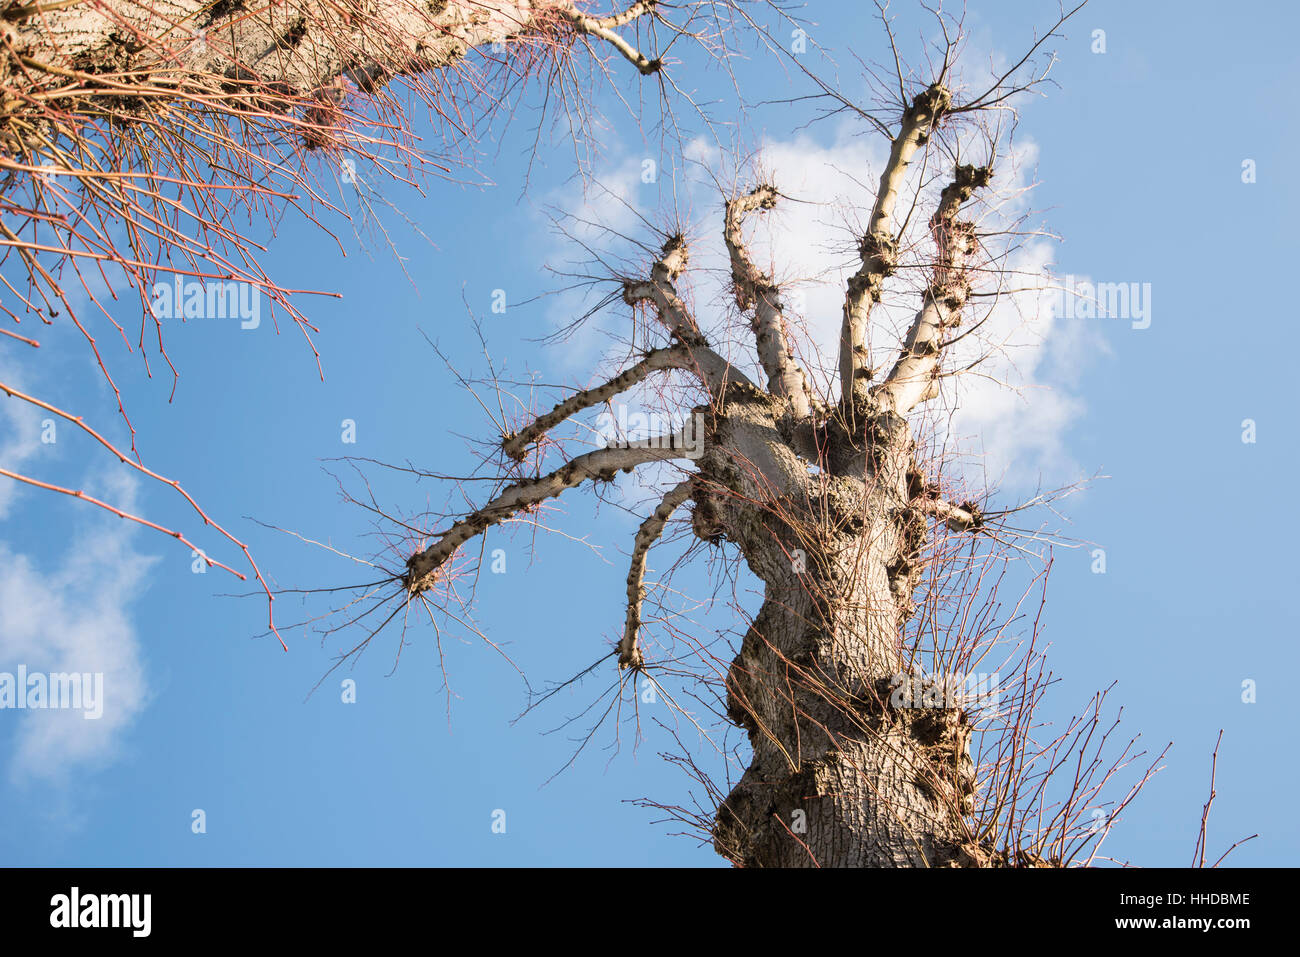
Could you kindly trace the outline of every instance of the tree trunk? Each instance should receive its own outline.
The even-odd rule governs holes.
[[[18,53],[38,65],[96,74],[141,71],[172,78],[206,75],[233,81],[250,78],[288,94],[308,94],[346,76],[361,85],[380,83],[395,74],[443,68],[474,47],[519,36],[537,28],[539,16],[554,8],[524,0],[376,0],[330,3],[319,0],[283,0],[270,5],[250,5],[240,0],[148,0],[111,0],[103,4],[78,4],[55,10],[56,4],[27,3],[52,9],[23,15],[8,4],[8,16],[18,22],[6,28]]]
[[[250,119],[284,119],[307,107],[320,112],[306,117],[306,141],[311,145],[314,124],[323,138],[340,102],[349,90],[371,95],[397,76],[422,77],[452,68],[469,50],[503,43],[496,56],[514,76],[526,74],[546,51],[581,37],[607,44],[644,74],[655,73],[661,65],[636,50],[617,30],[649,15],[654,0],[640,0],[619,14],[602,18],[581,13],[571,0],[369,0],[278,0],[268,5],[235,0],[115,0],[64,5],[46,0],[0,0],[0,146],[19,154],[42,140],[39,129],[53,108],[81,117],[127,121],[135,115],[150,115],[167,99],[191,100]],[[423,96],[443,103],[455,126],[471,120],[446,99],[452,82],[436,79],[416,82]],[[467,100],[490,95],[481,78],[467,82]]]
[[[890,413],[878,414],[858,439],[831,421],[810,437],[820,469],[802,464],[790,448],[799,440],[769,397],[743,396],[734,388],[724,414],[714,418],[713,452],[705,456],[696,503],[696,532],[710,538],[722,533],[739,546],[751,570],[766,583],[765,599],[727,676],[729,717],[748,732],[754,760],[717,813],[714,834],[717,851],[743,866],[932,866],[971,863],[962,824],[974,786],[967,718],[959,709],[897,707],[891,700],[894,677],[901,669],[899,632],[910,613],[915,574],[912,564],[926,531],[926,520],[911,504],[915,491],[914,444],[907,423]]]

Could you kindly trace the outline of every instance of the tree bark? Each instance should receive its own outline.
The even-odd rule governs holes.
[[[870,423],[865,446],[831,424],[815,436],[824,468],[812,471],[794,456],[779,402],[733,388],[725,415],[715,418],[697,495],[696,533],[733,540],[766,588],[763,603],[727,676],[728,716],[748,732],[754,760],[716,814],[715,849],[742,866],[953,866],[972,862],[963,824],[974,788],[967,719],[960,709],[896,707],[891,689],[901,666],[898,635],[911,610],[915,560],[927,528],[923,513],[912,505],[917,480],[911,431],[903,420],[885,411]]]
[[[253,116],[283,117],[306,104],[318,103],[328,111],[317,119],[327,124],[331,109],[349,88],[370,95],[396,77],[435,73],[453,66],[471,49],[523,40],[560,44],[581,36],[608,45],[645,75],[658,71],[660,62],[646,57],[616,31],[653,12],[653,0],[639,0],[621,13],[603,18],[585,14],[570,0],[349,0],[275,0],[269,3],[228,0],[119,0],[65,4],[55,0],[0,1],[0,117],[42,117],[53,103],[66,111],[88,117],[127,117],[132,109],[144,111],[166,98],[203,100],[217,108]],[[6,148],[19,153],[31,136],[20,123],[4,122],[0,126]]]
[[[153,71],[165,76],[210,75],[235,80],[252,78],[290,93],[307,94],[345,76],[371,86],[395,74],[444,68],[472,48],[509,39],[562,22],[564,15],[577,13],[571,2],[536,3],[531,0],[357,0],[340,4],[316,0],[284,0],[256,4],[238,0],[147,0],[111,0],[102,4],[77,4],[61,8],[55,3],[10,4],[5,11],[15,46],[23,56],[40,64],[91,73]]]

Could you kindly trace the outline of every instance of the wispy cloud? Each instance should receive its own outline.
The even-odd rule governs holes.
[[[0,671],[14,672],[21,663],[31,672],[103,673],[103,714],[98,720],[88,720],[76,710],[3,710],[0,715],[13,744],[8,771],[15,782],[42,780],[60,786],[77,773],[102,766],[118,755],[124,735],[147,703],[148,693],[142,651],[129,608],[144,592],[147,573],[155,560],[135,550],[133,525],[98,513],[87,516],[88,530],[70,540],[58,560],[44,565],[0,541]],[[138,483],[129,478],[101,481],[104,493],[130,510]]]

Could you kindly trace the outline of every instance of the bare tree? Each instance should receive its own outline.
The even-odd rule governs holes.
[[[1068,725],[1048,732],[1034,716],[1051,678],[1039,648],[1039,612],[1031,604],[1051,562],[1010,607],[998,594],[1012,558],[1041,553],[1052,537],[1016,525],[1016,518],[1053,495],[998,509],[989,489],[964,492],[944,470],[950,450],[918,433],[925,408],[958,375],[976,372],[999,347],[985,327],[1000,298],[1043,278],[1019,275],[1008,259],[1023,231],[1002,215],[997,172],[1014,125],[1013,100],[1045,82],[1053,60],[1043,48],[1067,13],[1009,70],[980,85],[962,84],[954,68],[963,40],[960,20],[936,13],[941,40],[924,75],[905,69],[881,9],[893,55],[890,73],[872,73],[878,103],[863,107],[820,80],[818,97],[888,139],[889,151],[856,244],[856,269],[845,286],[837,355],[800,355],[778,268],[762,265],[751,241],[754,220],[787,200],[773,181],[725,191],[722,236],[735,308],[720,320],[700,315],[690,293],[692,243],[679,225],[662,232],[641,269],[608,266],[588,280],[609,283],[598,308],[623,303],[632,312],[624,357],[614,373],[539,410],[529,384],[464,378],[465,386],[495,389],[499,432],[472,483],[452,480],[456,496],[479,504],[466,513],[401,515],[367,495],[352,498],[388,530],[401,565],[369,562],[383,574],[325,617],[327,635],[347,627],[364,632],[337,663],[356,657],[392,622],[405,631],[419,612],[438,629],[468,623],[468,580],[478,573],[473,540],[497,526],[545,527],[546,504],[571,488],[601,489],[627,471],[660,490],[632,542],[625,624],[610,653],[622,678],[596,724],[637,704],[637,681],[647,682],[671,703],[679,720],[724,751],[718,727],[729,723],[747,734],[740,779],[718,781],[687,752],[670,757],[705,788],[693,807],[648,801],[708,840],[726,858],[744,866],[1064,866],[1097,860],[1104,837],[1164,755],[1136,766],[1136,780],[1112,795],[1119,774],[1141,757],[1134,738],[1120,742],[1101,693]],[[650,640],[648,556],[665,535],[684,526],[696,540],[684,557],[736,555],[764,585],[762,604],[752,615],[734,602],[747,626],[730,662],[707,639],[658,616],[660,640]],[[681,428],[638,438],[597,429],[605,441],[582,451],[579,418],[649,385]],[[877,311],[911,298],[911,319],[898,342],[873,350],[869,331]],[[1000,687],[971,690],[961,679],[997,654]],[[1006,634],[1019,623],[1028,633],[1009,647]],[[422,477],[449,477],[407,466]]]
[[[809,73],[832,112],[848,111],[890,144],[858,242],[835,356],[800,355],[778,271],[753,254],[752,222],[787,199],[773,181],[725,192],[722,236],[736,308],[718,337],[689,296],[691,242],[680,225],[664,231],[641,269],[609,270],[606,304],[623,303],[631,314],[625,362],[604,380],[536,410],[528,382],[522,419],[502,412],[483,474],[450,484],[479,503],[465,514],[398,517],[367,496],[355,498],[395,535],[398,567],[367,560],[378,577],[325,615],[327,631],[362,630],[345,662],[394,622],[405,636],[412,611],[427,613],[434,628],[469,625],[465,580],[478,572],[470,542],[497,525],[538,525],[551,499],[635,471],[661,490],[632,543],[622,635],[601,663],[617,663],[619,679],[604,716],[637,699],[636,681],[648,681],[721,752],[726,724],[746,732],[743,775],[719,783],[687,752],[671,758],[706,788],[697,807],[656,803],[742,866],[1059,866],[1096,860],[1106,833],[1161,759],[1143,763],[1134,783],[1110,798],[1114,776],[1138,758],[1134,740],[1113,743],[1102,692],[1065,728],[1044,732],[1034,715],[1049,681],[1030,608],[1045,571],[1006,609],[998,594],[1010,560],[1038,535],[1013,524],[1031,503],[997,509],[990,490],[961,492],[944,472],[945,450],[917,437],[924,411],[955,375],[975,372],[999,344],[980,338],[992,307],[1024,279],[1006,263],[1019,226],[999,217],[995,175],[1014,121],[1011,101],[1044,81],[1051,64],[1037,57],[1060,21],[1007,72],[972,90],[954,80],[961,21],[936,13],[942,40],[926,74],[905,70],[882,10],[895,72],[875,77],[878,102],[864,107]],[[357,159],[400,179],[426,169],[451,173],[457,150],[518,83],[536,74],[582,128],[575,47],[671,87],[661,48],[685,38],[715,51],[728,4],[641,1],[602,15],[567,0],[377,0],[374,4],[173,0],[6,0],[0,11],[0,244],[25,272],[25,287],[5,280],[7,318],[49,324],[62,315],[79,329],[128,418],[91,326],[73,305],[69,276],[127,344],[131,342],[97,297],[126,283],[143,306],[136,347],[164,333],[149,296],[159,271],[252,284],[310,337],[312,325],[258,262],[259,244],[231,216],[334,209],[314,171],[355,171]],[[648,613],[650,550],[678,528],[697,539],[686,557],[723,555],[724,578],[742,561],[765,584],[762,605],[752,614],[730,662],[710,643]],[[559,430],[623,395],[650,384],[684,427],[649,437],[613,436],[589,451]],[[80,427],[121,461],[180,492],[206,524],[215,524],[176,483],[147,469],[134,446],[121,448],[78,416],[8,383],[0,391]],[[443,153],[417,150],[393,85],[422,99],[440,120]],[[900,341],[875,352],[870,332],[878,312],[909,297],[914,310]],[[957,680],[990,655],[1004,654],[1001,686],[973,694]],[[81,498],[191,543],[181,535],[83,494],[0,467],[1,476]],[[1028,635],[1008,652],[1005,631],[1029,619]],[[4,336],[37,347],[37,335],[0,327]],[[494,376],[490,385],[511,401],[513,385]]]

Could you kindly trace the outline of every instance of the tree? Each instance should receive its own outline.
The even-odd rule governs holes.
[[[938,14],[943,39],[930,74],[907,71],[894,45],[895,74],[874,82],[883,107],[866,109],[823,82],[819,95],[888,139],[889,152],[857,243],[857,269],[845,287],[837,356],[797,355],[778,268],[762,266],[748,239],[753,220],[785,201],[778,184],[764,180],[724,192],[723,236],[736,310],[718,321],[700,314],[689,295],[691,242],[679,223],[663,230],[643,270],[607,268],[605,306],[621,302],[632,315],[617,373],[539,410],[498,380],[499,408],[530,408],[520,422],[503,413],[482,472],[455,493],[477,506],[458,515],[393,516],[370,498],[358,503],[387,515],[410,550],[383,580],[362,585],[338,614],[365,633],[339,663],[359,654],[392,621],[405,629],[422,610],[434,624],[465,621],[464,580],[478,574],[472,541],[501,524],[536,525],[540,509],[571,488],[599,488],[634,470],[661,490],[632,543],[623,636],[602,662],[616,661],[622,679],[606,714],[624,700],[636,707],[639,681],[663,695],[697,730],[710,714],[745,730],[749,764],[738,781],[717,784],[687,755],[673,758],[705,785],[712,807],[657,806],[697,827],[724,857],[743,866],[1057,866],[1093,860],[1106,833],[1160,761],[1159,755],[1124,793],[1106,799],[1117,773],[1137,758],[1134,738],[1114,751],[1101,693],[1063,730],[1044,736],[1033,715],[1049,681],[1034,626],[997,689],[972,689],[966,679],[1003,639],[1030,589],[1004,614],[996,594],[1010,558],[1038,533],[1011,524],[1029,504],[996,508],[989,491],[960,493],[944,473],[945,451],[919,435],[925,409],[957,376],[978,370],[998,344],[979,339],[996,302],[1020,285],[1040,281],[1007,265],[1019,229],[1000,215],[998,165],[1006,156],[1015,99],[1044,81],[1051,64],[1038,56],[1060,21],[1011,68],[984,87],[966,88],[955,77],[962,23]],[[721,661],[704,638],[672,630],[668,641],[648,645],[645,604],[650,551],[673,523],[687,524],[698,543],[687,556],[734,550],[765,589],[732,661]],[[583,451],[561,428],[648,383],[681,429],[638,437],[597,425],[605,444]],[[886,352],[871,347],[870,324],[889,306],[910,297],[912,317],[899,342]],[[749,341],[740,354],[725,345],[734,333]]]
[[[183,279],[224,310],[234,288],[283,311],[310,343],[315,328],[294,301],[297,291],[280,286],[258,264],[266,245],[257,233],[288,207],[316,223],[340,208],[328,197],[328,179],[362,186],[357,169],[412,182],[423,173],[448,174],[464,163],[483,124],[534,76],[581,140],[592,73],[610,72],[617,61],[667,94],[673,86],[658,46],[684,39],[716,53],[731,4],[708,2],[673,6],[641,0],[603,14],[568,0],[381,0],[376,3],[215,0],[6,0],[0,6],[0,264],[23,274],[20,281],[1,273],[0,316],[9,318],[0,335],[35,348],[41,346],[42,328],[63,320],[75,326],[113,392],[131,440],[122,448],[86,421],[12,382],[0,382],[0,392],[82,430],[122,462],[179,491],[200,519],[238,547],[256,580],[266,586],[248,548],[208,514],[174,481],[147,469],[101,340],[119,338],[129,351],[139,350],[148,376],[151,339],[176,382],[179,375],[164,347],[164,325],[182,317]],[[81,499],[173,536],[208,561],[244,578],[243,572],[210,558],[185,536],[88,495],[0,465],[0,476]],[[125,287],[135,292],[141,317],[134,343],[107,307]],[[435,152],[418,143],[408,99],[421,103],[434,121]]]
[[[856,272],[846,286],[836,355],[800,355],[778,268],[762,265],[750,240],[754,220],[789,199],[760,174],[744,188],[726,190],[723,237],[736,311],[711,324],[692,301],[689,231],[677,222],[662,232],[645,268],[608,271],[609,303],[631,310],[625,362],[599,385],[579,389],[518,421],[503,415],[482,484],[453,486],[480,504],[452,518],[391,519],[408,548],[381,581],[358,586],[336,626],[365,631],[345,661],[394,621],[405,631],[412,611],[463,624],[461,582],[478,571],[469,543],[497,525],[531,523],[552,498],[635,471],[662,488],[632,543],[623,637],[600,663],[618,665],[617,705],[646,683],[696,726],[711,713],[747,734],[746,772],[720,785],[687,754],[674,759],[704,783],[711,807],[665,809],[700,829],[724,857],[744,866],[1056,866],[1093,860],[1107,832],[1161,758],[1114,798],[1105,797],[1116,774],[1137,758],[1134,739],[1112,749],[1102,693],[1063,731],[1043,736],[1034,714],[1049,682],[1034,625],[997,688],[971,690],[963,681],[998,644],[1047,573],[1039,574],[1005,615],[996,594],[1024,532],[1011,524],[1031,503],[997,508],[991,490],[961,491],[945,472],[945,450],[926,435],[925,411],[958,375],[977,370],[998,343],[980,340],[992,303],[1028,280],[1006,264],[1020,225],[1000,216],[998,173],[1014,123],[1013,102],[1048,76],[1036,56],[1062,20],[992,84],[966,89],[954,76],[962,23],[939,14],[939,63],[923,75],[905,69],[882,10],[897,72],[876,82],[879,105],[862,106],[810,73],[822,99],[887,139],[890,150],[858,239]],[[71,320],[113,384],[93,331],[68,296],[68,269],[96,307],[105,288],[133,287],[143,308],[138,343],[164,327],[150,297],[159,271],[253,285],[311,334],[291,295],[257,266],[258,241],[230,224],[231,213],[330,209],[312,167],[355,174],[354,156],[395,175],[449,161],[418,151],[390,85],[401,82],[433,108],[450,155],[521,79],[538,72],[576,109],[570,51],[579,42],[667,83],[656,41],[632,43],[638,26],[715,45],[713,4],[692,5],[675,21],[649,0],[603,17],[563,3],[382,1],[368,6],[281,2],[253,10],[241,3],[11,2],[0,13],[1,246],[27,271],[25,289],[0,279],[20,304],[8,316]],[[682,525],[698,540],[689,557],[734,553],[765,585],[733,660],[722,661],[702,638],[678,633],[657,641],[647,606],[651,549]],[[632,390],[651,387],[684,427],[643,438],[610,431],[603,446],[584,452],[559,430]],[[144,466],[133,442],[125,451],[76,416],[3,382],[0,391],[70,421],[138,471],[181,489]],[[911,302],[912,318],[892,350],[873,349],[871,328],[890,305]],[[0,475],[87,499],[86,495],[0,468]],[[37,339],[5,328],[4,335],[36,347]],[[735,332],[747,337],[747,355],[733,349]]]

